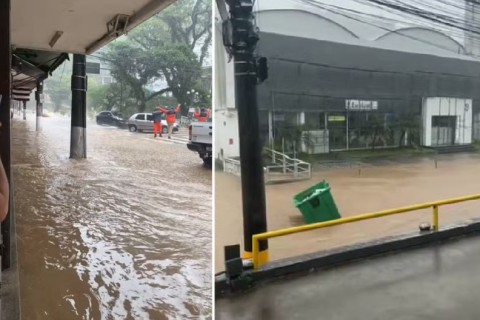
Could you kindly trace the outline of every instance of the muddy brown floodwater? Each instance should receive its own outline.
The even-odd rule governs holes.
[[[480,181],[477,174],[480,170],[480,156],[476,154],[453,155],[437,156],[437,169],[433,159],[424,159],[407,163],[392,163],[384,165],[346,168],[340,169],[326,169],[313,173],[312,179],[307,181],[266,186],[268,230],[274,230],[303,224],[302,216],[293,204],[293,196],[324,179],[330,183],[333,195],[342,216],[348,216],[448,198],[480,193]],[[432,209],[359,222],[272,239],[269,242],[271,260],[279,259],[358,243],[389,236],[418,231],[418,227],[421,222],[431,222]],[[241,185],[238,177],[217,172],[215,188],[215,227],[216,247],[215,268],[216,272],[224,270],[223,246],[233,244],[243,244],[243,229],[241,199]],[[453,205],[440,207],[440,226],[480,217],[480,200]]]
[[[211,319],[211,170],[204,168],[200,159],[182,143],[176,144],[155,140],[149,135],[88,124],[88,159],[80,161],[69,160],[69,118],[44,118],[42,133],[35,132],[34,115],[29,115],[29,121],[14,120],[12,127],[12,156],[17,222],[22,319],[28,320],[105,319]]]

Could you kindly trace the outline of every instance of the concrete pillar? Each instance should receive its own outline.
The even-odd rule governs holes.
[[[73,70],[71,82],[72,98],[71,123],[71,135],[70,158],[75,159],[81,159],[86,158],[86,94],[87,88],[86,65],[86,55],[74,54],[73,59]]]
[[[0,155],[2,163],[5,169],[8,180],[10,181],[11,173],[10,144],[10,111],[11,89],[11,53],[10,30],[10,0],[2,0],[0,3],[0,93],[1,97],[0,106],[0,120],[1,124],[0,131]],[[9,212],[6,218],[1,225],[1,232],[4,249],[1,259],[2,270],[10,267],[11,263],[11,241],[10,237],[12,214],[12,201],[10,201]],[[12,200],[12,191],[10,196]]]
[[[43,81],[38,81],[37,86],[36,95],[35,93],[36,101],[36,131],[41,131],[41,118],[43,114]]]
[[[25,101],[22,101],[23,107],[23,120],[26,120],[26,107],[27,101],[23,100]]]

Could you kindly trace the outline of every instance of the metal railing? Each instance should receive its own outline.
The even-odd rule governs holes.
[[[255,270],[262,266],[259,257],[259,241],[266,240],[277,237],[313,230],[349,223],[382,217],[397,214],[410,212],[424,209],[433,208],[433,230],[438,231],[439,227],[439,212],[438,208],[441,206],[480,199],[480,194],[473,195],[449,199],[426,203],[403,207],[359,215],[323,222],[272,231],[253,235],[252,240],[252,251],[253,263]]]
[[[236,159],[229,158],[225,158],[223,162],[223,171],[226,173],[232,174],[237,176],[241,176],[241,170],[240,161]]]
[[[311,164],[295,158],[292,158],[287,155],[269,148],[265,148],[266,153],[269,155],[273,163],[265,166],[265,181],[267,184],[273,182],[289,180],[303,180],[311,178]]]

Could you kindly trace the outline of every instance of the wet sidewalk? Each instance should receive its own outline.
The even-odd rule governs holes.
[[[480,286],[480,277],[478,273],[480,266],[480,237],[463,239],[434,246],[386,256],[351,264],[334,269],[288,280],[278,280],[257,289],[250,293],[227,299],[216,300],[216,319],[250,320],[257,319],[286,319],[290,320],[299,319],[352,320],[366,319],[371,320],[449,320],[454,319],[475,320],[480,318],[480,309],[478,305],[478,294]]]
[[[25,320],[62,319],[185,319],[208,318],[211,314],[211,171],[203,167],[203,162],[183,144],[166,143],[148,134],[136,133],[89,123],[87,127],[87,160],[69,160],[70,122],[68,118],[44,118],[42,132],[35,132],[35,120],[30,116],[26,122],[14,119],[12,127],[12,168],[15,181],[15,200],[17,219],[18,257],[22,315]]]

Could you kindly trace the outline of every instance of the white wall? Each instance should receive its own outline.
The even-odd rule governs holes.
[[[235,108],[235,94],[234,71],[234,67],[233,60],[229,62],[229,57],[228,57],[223,43],[222,30],[222,25],[217,8],[215,5],[215,28],[214,32],[215,36],[214,47],[215,62],[214,75],[214,109],[218,109]]]
[[[443,97],[431,97],[427,98],[424,98],[422,111],[423,123],[423,146],[432,146],[432,116],[456,116],[455,144],[468,144],[472,143],[472,100],[470,99],[449,98]]]
[[[239,147],[238,122],[237,111],[234,109],[224,109],[222,110],[216,110],[215,115],[215,150],[217,159],[222,160],[226,158],[237,157],[239,156]],[[223,157],[222,154],[222,149],[223,151]]]
[[[224,48],[221,30],[222,26],[219,17],[219,13],[215,5],[215,38],[214,45],[215,63],[213,83],[214,99],[213,104],[213,108],[215,123],[215,157],[221,160],[230,157],[239,157],[238,121],[235,103],[235,92],[234,71],[233,62],[228,62],[229,59]],[[233,139],[233,144],[230,144],[231,139]],[[221,153],[223,149],[223,158]]]
[[[256,22],[261,31],[264,32],[279,34],[290,36],[307,38],[319,40],[341,41],[355,41],[358,37],[350,30],[332,20],[306,11],[292,10],[273,10],[271,11],[263,11],[256,13]],[[286,23],[287,21],[293,23]]]

